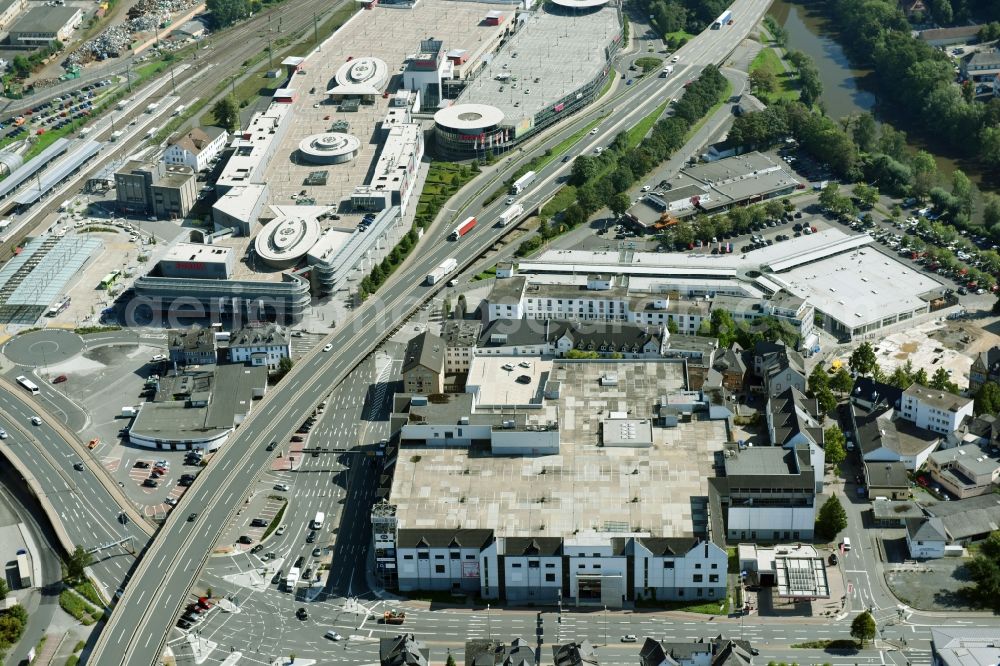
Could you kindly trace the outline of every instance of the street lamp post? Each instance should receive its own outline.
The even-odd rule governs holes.
[[[490,609],[490,605],[488,602],[487,607],[487,614],[488,636],[488,640],[492,640],[491,624]]]

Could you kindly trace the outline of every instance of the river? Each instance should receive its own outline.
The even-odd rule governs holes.
[[[875,96],[859,87],[858,82],[870,75],[871,71],[853,69],[841,46],[828,35],[831,30],[827,25],[826,19],[817,11],[802,4],[797,4],[784,0],[774,0],[768,12],[788,33],[788,48],[803,52],[810,56],[817,66],[823,85],[822,102],[829,116],[836,119],[853,114],[872,110],[876,102]]]
[[[876,96],[868,90],[877,88],[871,71],[852,67],[842,47],[829,35],[833,30],[819,10],[805,3],[782,0],[774,0],[768,12],[788,33],[788,48],[804,52],[812,58],[818,69],[823,85],[822,102],[829,116],[836,119],[866,111],[876,111]],[[909,136],[909,142],[914,149],[924,149],[934,154],[938,170],[944,182],[950,182],[951,174],[956,168],[961,168],[977,186],[982,186],[982,174],[977,165],[937,154],[915,136]]]

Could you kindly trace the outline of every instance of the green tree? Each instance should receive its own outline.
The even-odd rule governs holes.
[[[865,375],[872,374],[874,369],[877,365],[877,358],[871,344],[867,342],[863,342],[860,346],[853,351],[849,359],[849,368],[859,374]]]
[[[974,410],[977,415],[987,414],[996,415],[1000,410],[1000,385],[992,381],[988,381],[979,388],[975,395],[974,404]]]
[[[915,383],[924,386],[928,386],[929,382],[929,379],[925,369],[920,367],[913,375],[913,383]]]
[[[984,226],[991,229],[1000,223],[1000,197],[991,193],[984,193],[983,198],[983,218]]]
[[[230,94],[222,98],[213,106],[212,113],[218,125],[231,132],[237,131],[240,126],[239,109],[239,105],[234,95]]]
[[[10,591],[9,587],[5,579],[0,578],[0,600],[5,599],[8,595]]]
[[[720,348],[729,348],[737,338],[738,334],[737,325],[729,312],[720,308],[712,310],[710,321],[710,334],[718,339]]]
[[[15,77],[20,78],[27,78],[31,73],[32,69],[30,61],[24,55],[17,55],[13,58],[11,66]]]
[[[815,397],[817,401],[823,417],[833,411],[837,405],[837,400],[833,393],[828,387],[824,387],[816,393]]]
[[[815,397],[819,392],[829,387],[829,377],[827,373],[824,369],[821,362],[814,367],[807,380],[807,391]]]
[[[773,92],[776,88],[777,84],[777,80],[773,72],[763,69],[756,69],[751,72],[749,78],[751,89],[755,94],[761,94],[765,95]]]
[[[858,115],[855,119],[853,130],[853,138],[858,147],[861,152],[868,153],[874,149],[878,133],[875,120],[871,113],[866,112]]]
[[[69,556],[66,562],[67,578],[72,582],[84,581],[86,574],[85,570],[93,561],[93,556],[80,545],[77,545],[74,551]]]
[[[967,215],[971,215],[973,207],[973,199],[974,195],[972,183],[962,170],[957,169],[953,172],[952,179],[952,189],[951,193],[958,201],[961,211]]]
[[[249,16],[250,12],[249,0],[207,0],[206,6],[211,15],[216,27],[223,28]]]
[[[824,447],[826,463],[834,466],[838,465],[846,459],[846,437],[838,426],[834,425],[824,430]]]
[[[830,381],[829,385],[831,389],[842,395],[849,394],[853,386],[854,381],[849,372],[843,367],[841,367]]]
[[[570,176],[569,183],[576,185],[582,185],[592,179],[597,173],[598,166],[595,160],[591,157],[587,155],[579,155],[574,160]]]
[[[610,210],[614,213],[616,217],[621,217],[624,213],[631,205],[631,201],[628,195],[624,192],[618,192],[611,196],[607,204]]]
[[[907,370],[902,366],[897,366],[888,379],[888,383],[893,386],[904,390],[910,386],[913,382],[912,374],[907,372]]]
[[[868,611],[864,611],[853,619],[851,626],[851,636],[861,642],[862,648],[866,642],[874,639],[876,632],[876,624],[874,619]]]
[[[846,512],[836,495],[832,495],[823,505],[818,512],[815,528],[818,535],[822,538],[829,540],[833,540],[839,532],[846,528],[848,523]]]
[[[447,656],[446,665],[447,666],[456,666],[456,662],[452,654],[449,652]]]
[[[931,378],[930,384],[930,388],[957,393],[957,390],[953,391],[953,389],[959,388],[951,381],[951,377],[947,370],[943,367],[938,367]]]
[[[994,531],[982,543],[978,553],[967,565],[967,570],[974,585],[963,589],[965,596],[975,603],[991,609],[995,612],[1000,612],[1000,531]]]
[[[879,190],[876,188],[863,183],[858,183],[854,188],[854,194],[861,204],[864,209],[871,209],[877,203],[879,196]]]
[[[820,205],[826,208],[833,208],[836,203],[839,196],[839,184],[835,182],[830,182],[821,192],[819,198]]]

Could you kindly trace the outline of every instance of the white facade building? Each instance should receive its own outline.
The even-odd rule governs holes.
[[[186,133],[172,138],[163,156],[163,161],[169,164],[180,164],[188,166],[196,172],[208,169],[212,161],[216,159],[225,147],[229,138],[228,132],[222,128],[211,126],[203,128],[193,128]]]
[[[973,400],[929,387],[914,384],[903,392],[900,408],[900,416],[905,419],[914,423],[917,427],[948,435],[957,430],[964,419],[973,417]]]
[[[725,599],[727,587],[727,552],[710,541],[699,542],[696,538],[646,538],[634,539],[634,564],[635,568],[634,589],[635,598],[643,598],[660,600]]]
[[[940,518],[922,517],[920,518],[910,518],[905,520],[906,534],[906,541],[911,557],[915,559],[937,559],[945,556],[947,538],[944,526]]]
[[[236,363],[249,363],[254,366],[264,366],[271,370],[277,369],[282,358],[290,358],[290,336],[288,330],[273,323],[262,326],[252,326],[241,329],[233,334],[230,339],[229,352],[230,361]]]

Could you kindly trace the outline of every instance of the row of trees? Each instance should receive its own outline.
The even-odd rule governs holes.
[[[691,33],[698,33],[703,30],[729,6],[731,0],[641,0],[640,4],[641,10],[644,14],[650,16],[650,21],[657,34],[663,36],[673,32],[685,31]]]
[[[716,66],[707,66],[699,78],[688,85],[682,97],[674,104],[672,115],[657,121],[650,132],[636,147],[631,146],[627,132],[619,133],[609,147],[599,155],[580,155],[574,159],[568,183],[575,188],[575,202],[559,213],[552,223],[543,214],[539,235],[522,243],[518,248],[517,255],[524,256],[537,249],[545,241],[568,229],[583,223],[595,212],[606,206],[618,217],[632,204],[627,192],[634,183],[684,145],[690,127],[700,119],[718,102],[726,88],[726,81]]]
[[[381,262],[375,266],[367,276],[362,279],[360,286],[360,293],[362,300],[376,291],[405,259],[413,249],[419,239],[418,233],[415,228],[411,228]]]
[[[791,348],[795,348],[799,342],[799,336],[793,328],[776,318],[768,316],[759,318],[751,325],[745,321],[736,322],[729,311],[719,308],[713,308],[710,317],[702,321],[698,334],[707,337],[713,337],[718,340],[720,348],[728,348],[735,342],[745,349],[752,349],[758,342],[769,341],[774,342],[781,341]]]
[[[872,68],[877,78],[881,100],[886,101],[899,116],[930,139],[953,146],[965,156],[978,158],[990,166],[1000,166],[1000,99],[994,98],[983,104],[971,99],[972,87],[964,91],[954,84],[954,65],[947,55],[911,35],[909,23],[897,5],[879,0],[836,0],[832,3],[833,15],[846,46],[856,64]],[[942,12],[947,12],[943,3],[938,3]]]

